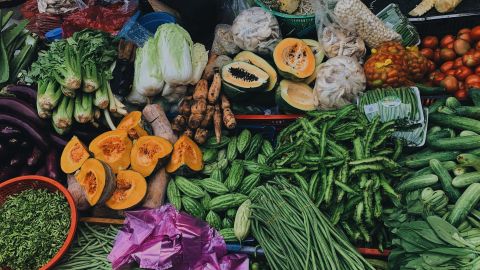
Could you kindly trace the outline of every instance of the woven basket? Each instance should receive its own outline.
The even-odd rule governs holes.
[[[311,36],[316,31],[315,18],[315,14],[309,15],[292,15],[279,12],[271,9],[262,2],[262,0],[255,0],[255,3],[260,7],[270,13],[274,15],[277,19],[283,35],[286,36],[290,36],[302,38]]]

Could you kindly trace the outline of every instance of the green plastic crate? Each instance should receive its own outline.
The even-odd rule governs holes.
[[[276,17],[279,23],[280,28],[284,37],[297,37],[302,38],[309,37],[316,32],[315,18],[315,14],[309,15],[292,15],[283,13],[273,10],[268,7],[260,0],[255,0],[256,4],[263,9],[272,14]]]

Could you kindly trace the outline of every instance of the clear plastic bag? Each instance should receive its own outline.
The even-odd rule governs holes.
[[[215,35],[213,43],[211,48],[211,52],[217,55],[231,55],[236,54],[241,50],[235,43],[233,39],[233,35],[231,29],[231,25],[223,24],[218,24],[215,29]]]
[[[39,13],[58,14],[65,14],[78,9],[84,9],[88,6],[81,0],[39,0],[37,1]]]
[[[232,29],[233,38],[236,45],[242,49],[255,52],[262,54],[269,54],[273,52],[275,46],[282,38],[278,21],[272,14],[259,7],[252,7],[252,8],[242,11],[233,22]]]
[[[377,47],[384,42],[395,40],[401,41],[401,36],[397,33],[389,28],[359,0],[317,0],[315,3],[317,32],[320,39],[323,35],[323,27],[335,23],[347,30],[355,33],[371,48]]]
[[[248,9],[251,7],[255,6],[254,0],[224,0],[220,2],[222,2],[221,9],[219,14],[222,14],[222,22],[228,24],[232,24],[232,23],[237,16],[244,10]]]

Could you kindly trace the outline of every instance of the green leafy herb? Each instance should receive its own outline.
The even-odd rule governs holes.
[[[38,269],[47,263],[56,254],[63,244],[66,238],[70,225],[70,212],[69,207],[64,197],[59,192],[53,193],[46,190],[26,190],[16,195],[8,197],[4,204],[0,208],[0,266],[5,266],[15,269],[20,269],[24,270],[33,269]]]

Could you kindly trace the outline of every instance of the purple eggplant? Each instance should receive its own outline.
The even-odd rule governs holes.
[[[49,135],[51,142],[52,142],[59,148],[64,148],[66,146],[67,142],[67,140],[66,140],[60,136],[55,132],[50,132]]]
[[[8,144],[10,148],[15,148],[19,146],[20,144],[20,142],[18,138],[11,138],[8,140]]]
[[[46,166],[42,166],[42,167],[38,169],[35,173],[35,175],[43,176],[47,176],[47,171]]]
[[[25,102],[31,106],[32,108],[36,108],[36,103],[37,91],[34,89],[27,86],[15,85],[9,85],[4,88],[7,92],[8,93],[13,95],[17,98]]]
[[[39,162],[42,157],[42,151],[36,146],[35,145],[27,159],[27,163],[28,167],[35,167]]]
[[[0,146],[0,161],[2,161],[6,160],[9,156],[9,150],[7,146],[3,143],[1,143]]]
[[[26,166],[24,167],[23,167],[20,173],[21,176],[27,175],[31,175],[33,173],[34,169],[32,167]]]
[[[25,164],[25,163],[27,156],[24,151],[17,151],[14,155],[10,161],[10,166],[11,166],[17,169],[23,164]]]
[[[46,169],[46,173],[49,178],[57,180],[59,179],[59,173],[58,162],[59,164],[58,154],[56,150],[51,150],[48,154],[46,158],[45,165]]]
[[[0,123],[5,123],[13,125],[18,127],[22,129],[32,140],[32,142],[43,150],[47,149],[47,138],[43,132],[43,131],[38,128],[35,127],[29,123],[23,121],[15,117],[8,114],[2,113],[0,113]]]
[[[25,140],[20,142],[20,148],[22,152],[27,152],[27,153],[31,152],[32,148],[32,145],[30,141],[29,140]]]
[[[5,139],[18,138],[23,136],[22,131],[19,129],[13,126],[9,125],[4,125],[0,126],[0,138]]]
[[[0,183],[5,181],[15,176],[16,169],[11,166],[7,165],[0,168]]]
[[[22,121],[30,123],[35,126],[41,128],[45,128],[46,124],[37,114],[36,110],[31,107],[26,103],[17,98],[11,97],[0,97],[0,112],[11,115],[17,118]]]

